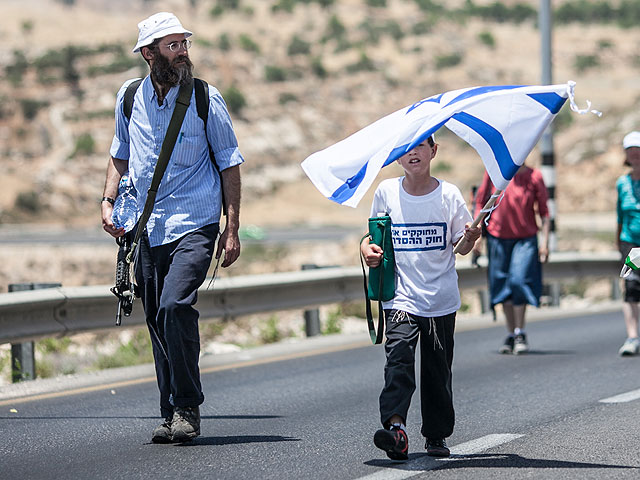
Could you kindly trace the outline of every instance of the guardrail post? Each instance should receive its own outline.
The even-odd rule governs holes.
[[[481,313],[484,314],[488,313],[490,310],[490,304],[489,291],[486,289],[482,289],[477,291],[480,303],[481,309]]]
[[[36,378],[35,347],[35,343],[33,341],[17,344],[11,344],[11,353],[12,383],[28,380],[32,380]],[[60,287],[61,283],[23,283],[19,284],[9,284],[8,291],[13,292],[29,290],[35,290],[45,288],[51,288]]]
[[[614,300],[620,300],[622,297],[621,289],[620,284],[620,280],[618,277],[614,277],[611,281],[611,299]]]
[[[305,328],[306,336],[308,337],[320,335],[321,331],[319,313],[319,309],[304,310]],[[314,264],[302,264],[302,270],[307,270],[321,268]]]

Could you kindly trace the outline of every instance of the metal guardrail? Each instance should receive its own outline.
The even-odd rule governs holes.
[[[292,272],[224,278],[217,279],[212,289],[200,288],[197,306],[202,318],[235,317],[255,313],[311,307],[354,300],[363,298],[363,281],[360,267],[345,267],[341,268],[324,268]],[[65,287],[0,294],[0,343],[15,343],[50,337],[59,337],[81,332],[114,328],[117,300],[111,293],[108,286],[89,286],[85,287]],[[544,267],[544,281],[575,280],[587,277],[617,277],[622,266],[617,252],[593,254],[556,252]],[[458,259],[459,286],[461,290],[486,288],[486,269],[483,265],[477,268],[466,264],[465,259]],[[145,324],[141,303],[136,300],[132,316],[123,318],[123,327]]]

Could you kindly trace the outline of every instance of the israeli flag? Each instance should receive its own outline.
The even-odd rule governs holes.
[[[503,190],[534,147],[545,130],[569,97],[571,101],[571,108],[578,111],[573,100],[574,81],[563,85],[540,86],[487,86],[455,90],[426,98],[391,114],[366,127],[334,145],[311,155],[303,161],[302,168],[319,191],[328,198],[340,204],[355,207],[372,184],[382,167],[390,164],[424,141],[444,125],[472,146],[481,157],[495,187]]]

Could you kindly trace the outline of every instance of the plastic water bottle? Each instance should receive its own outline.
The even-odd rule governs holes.
[[[118,188],[118,195],[115,201],[112,217],[115,226],[119,228],[123,227],[127,233],[132,230],[136,223],[137,219],[137,193],[133,185],[128,172],[122,175]]]
[[[620,275],[621,278],[625,278],[632,274],[632,272],[640,269],[640,247],[632,248],[626,259],[621,272]]]

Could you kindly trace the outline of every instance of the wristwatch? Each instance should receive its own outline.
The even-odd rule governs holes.
[[[113,198],[104,196],[106,197],[102,197],[101,202],[101,203],[105,201],[106,201],[113,205],[115,204],[115,200]]]

